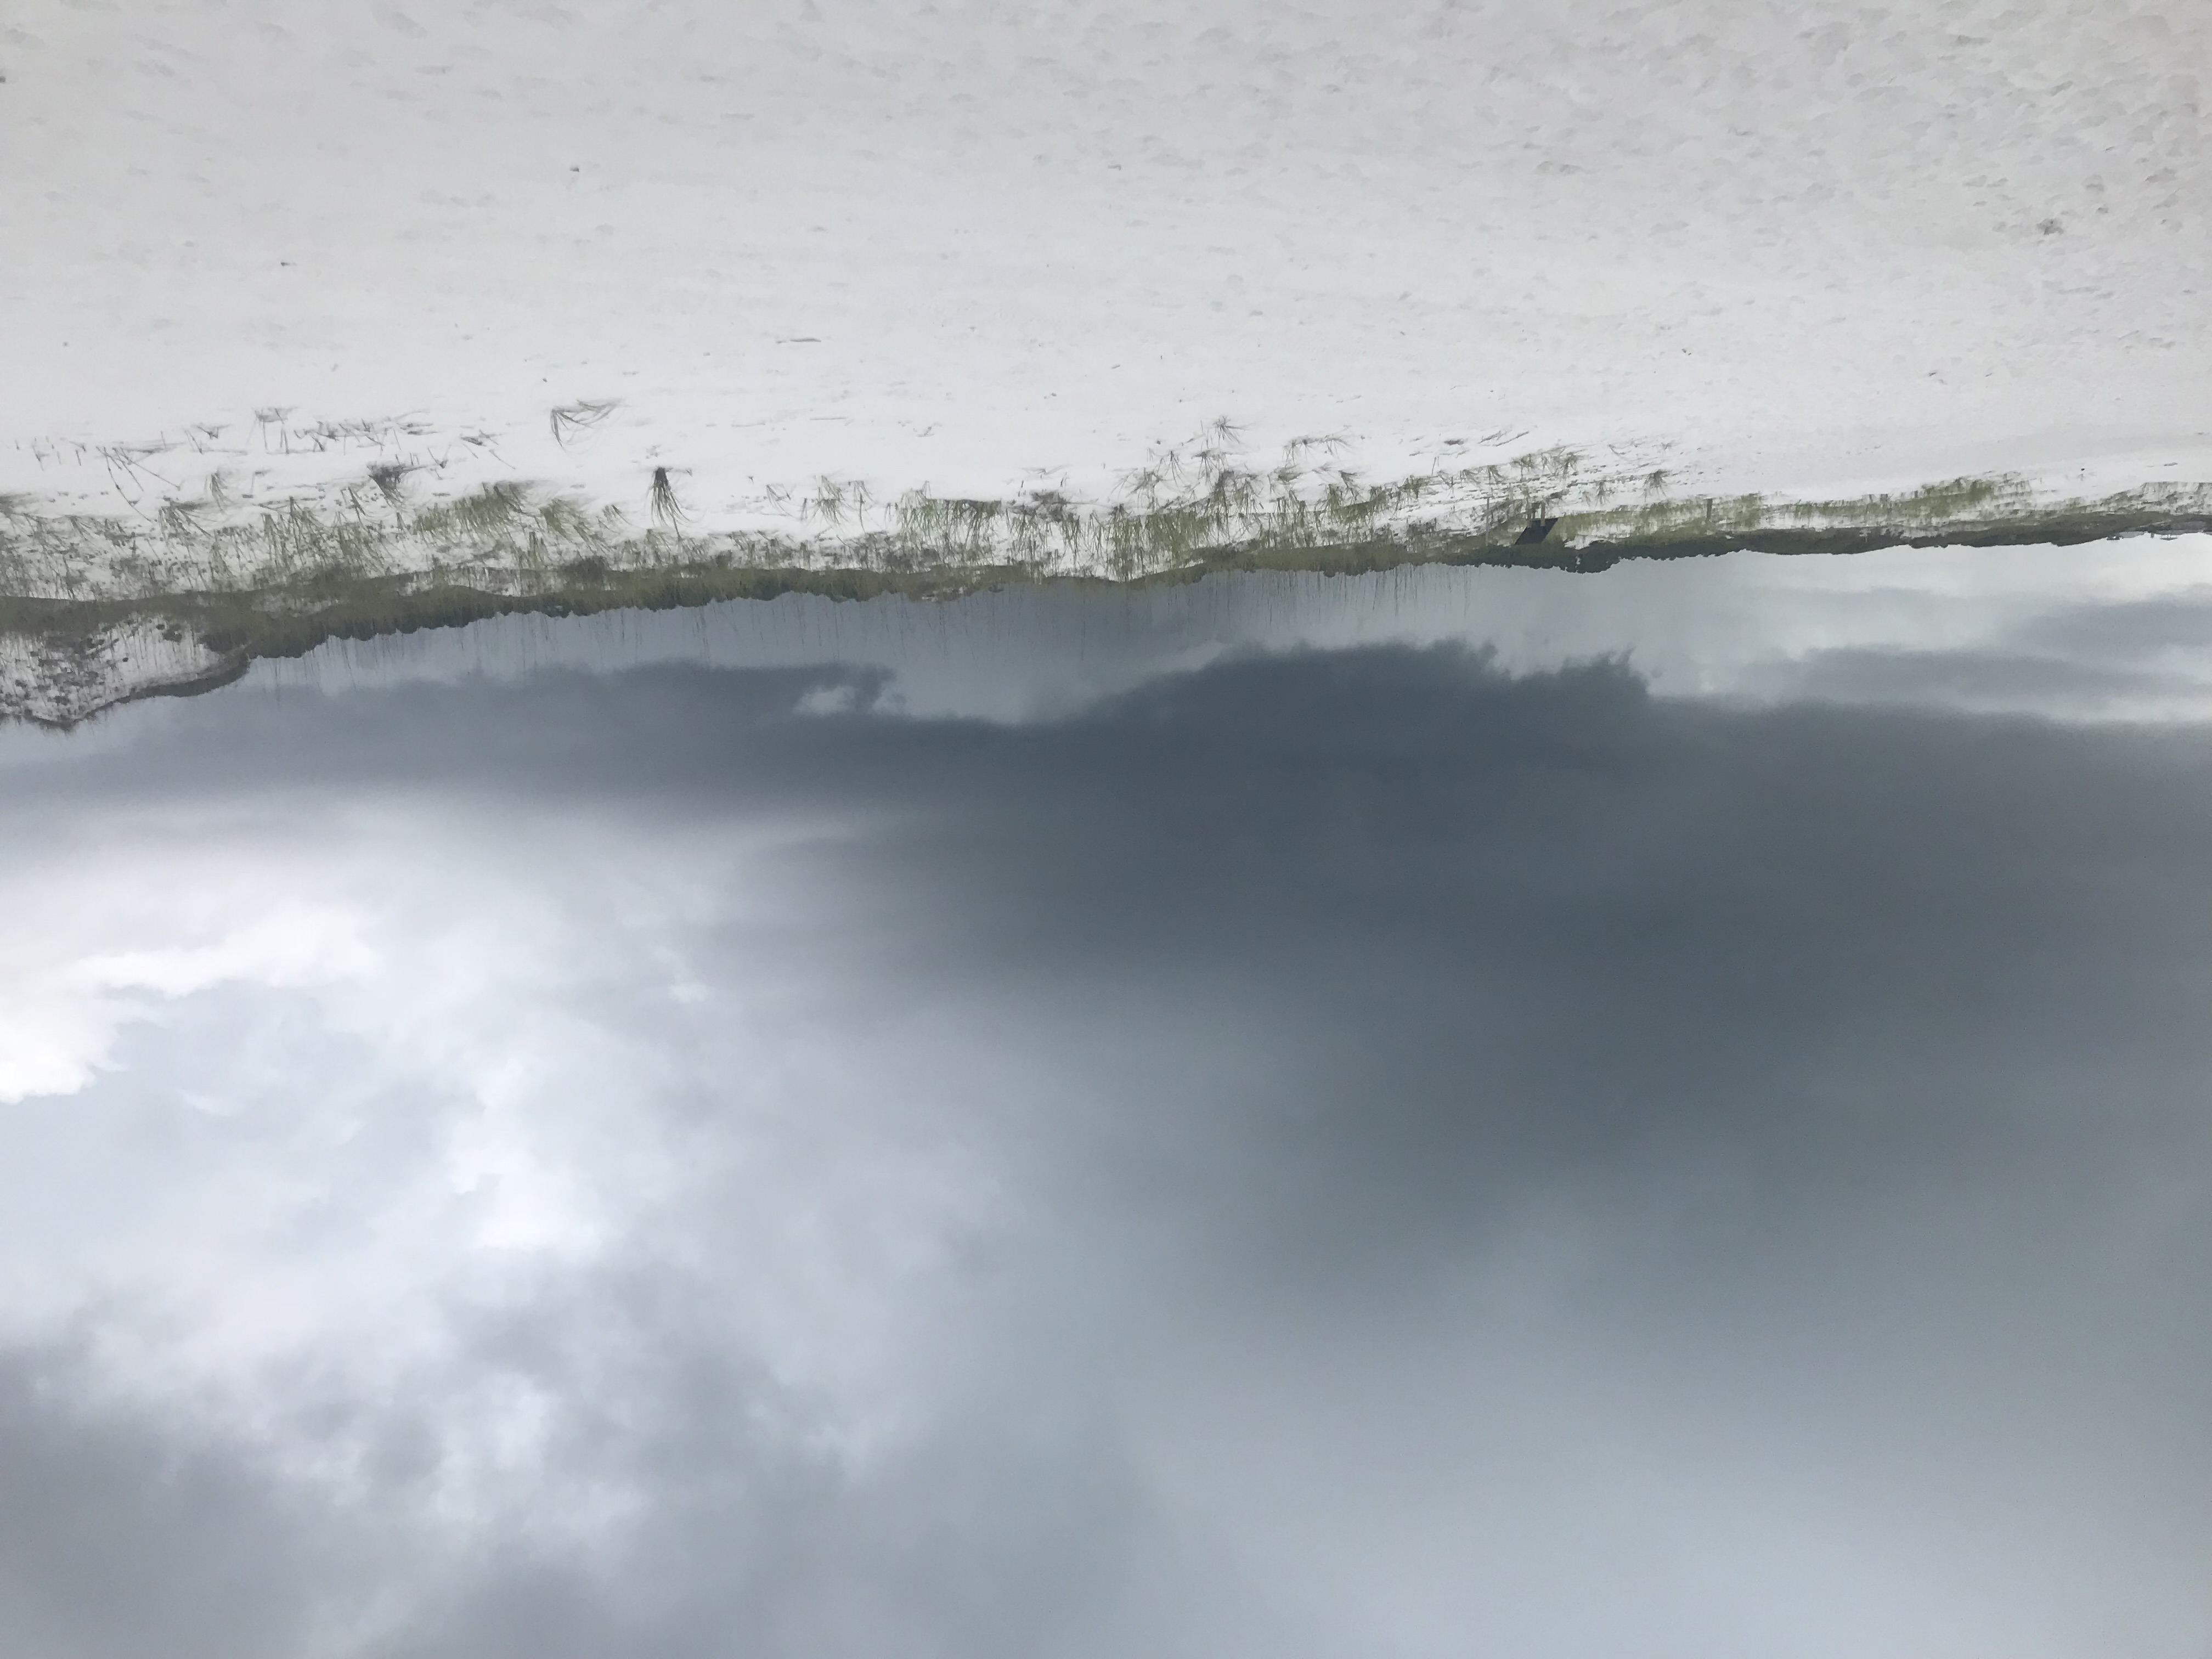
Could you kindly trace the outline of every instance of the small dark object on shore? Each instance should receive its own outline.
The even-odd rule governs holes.
[[[1515,545],[1530,545],[1543,543],[1558,522],[1557,518],[1540,518],[1532,520],[1516,538]]]

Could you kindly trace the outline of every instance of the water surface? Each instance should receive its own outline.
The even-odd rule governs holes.
[[[323,649],[199,699],[134,705],[74,733],[9,732],[0,829],[0,1650],[52,1655],[2200,1655],[2212,1635],[2211,1072],[2212,615],[2203,537],[2066,550],[1623,566],[1596,578],[1498,570],[996,594],[945,605],[802,600],[556,623],[531,618]]]

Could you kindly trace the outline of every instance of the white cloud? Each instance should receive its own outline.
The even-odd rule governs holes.
[[[462,1510],[541,1467],[548,1403],[514,1373],[467,1358],[462,1327],[640,1252],[713,1288],[702,1325],[811,1406],[808,1434],[857,1454],[895,1420],[905,1385],[891,1375],[903,1286],[927,1275],[981,1199],[967,1161],[880,1122],[872,1060],[820,1042],[837,999],[791,921],[798,898],[775,862],[787,830],[686,841],[583,812],[546,814],[520,849],[493,819],[425,806],[365,814],[300,811],[272,834],[152,821],[84,858],[18,860],[0,880],[0,905],[35,922],[5,930],[14,1012],[40,1040],[9,1050],[15,1097],[0,1123],[0,1318],[19,1341],[93,1322],[107,1384],[125,1395],[181,1394],[302,1465],[342,1468],[350,1456],[288,1421],[305,1390],[366,1401],[437,1382],[451,1476]],[[31,1189],[72,1181],[66,1200]]]

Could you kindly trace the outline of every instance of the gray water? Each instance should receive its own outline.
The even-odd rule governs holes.
[[[1502,570],[1232,581],[1127,595],[1021,591],[943,606],[801,600],[562,622],[525,619],[324,649],[198,700],[137,704],[72,734],[9,733],[0,848],[0,1654],[896,1656],[2178,1656],[2212,1645],[2212,618],[2198,538],[2090,549],[1628,566],[1595,579]]]

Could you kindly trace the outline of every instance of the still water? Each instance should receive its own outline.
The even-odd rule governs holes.
[[[1628,565],[1594,578],[1496,569],[999,593],[943,605],[807,601],[480,626],[325,648],[199,699],[132,705],[73,733],[0,733],[0,1647],[5,1655],[901,1656],[2203,1656],[2212,1629],[2212,538],[2076,548]]]

